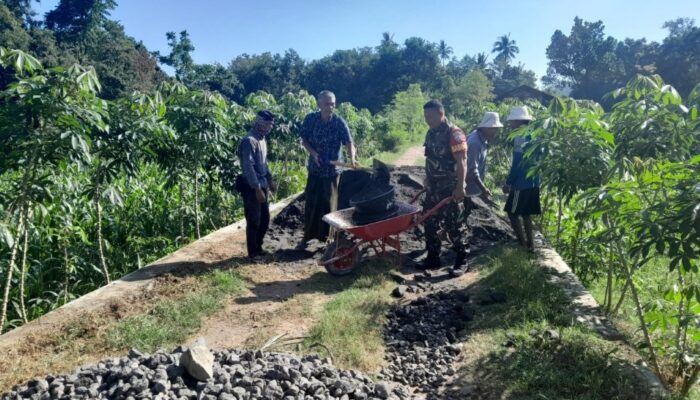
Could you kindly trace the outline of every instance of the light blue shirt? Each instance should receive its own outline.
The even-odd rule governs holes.
[[[482,192],[477,182],[479,179],[484,180],[486,173],[486,160],[488,152],[488,141],[484,140],[477,130],[473,130],[467,137],[467,175],[466,196],[473,197],[481,195]]]

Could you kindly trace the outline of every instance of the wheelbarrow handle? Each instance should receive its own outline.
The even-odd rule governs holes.
[[[434,215],[439,212],[439,210],[449,203],[453,201],[453,196],[448,196],[426,212],[422,213],[417,216],[415,221],[416,225],[422,224],[423,222]]]

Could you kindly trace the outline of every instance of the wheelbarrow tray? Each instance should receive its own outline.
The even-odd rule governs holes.
[[[415,205],[405,203],[397,202],[398,210],[398,214],[392,217],[386,219],[363,225],[355,225],[352,220],[352,216],[355,210],[354,208],[349,208],[326,214],[323,218],[324,221],[336,229],[348,232],[357,237],[366,241],[372,241],[398,234],[415,226],[417,214],[421,211],[421,208]]]
[[[444,206],[452,201],[452,196],[447,197],[429,210],[423,210],[414,204],[425,190],[422,190],[409,204],[397,202],[399,209],[395,216],[368,224],[358,225],[353,223],[352,218],[355,208],[349,208],[326,214],[322,219],[336,230],[335,239],[327,248],[319,264],[324,266],[329,273],[336,276],[348,275],[360,261],[360,248],[365,245],[374,249],[375,253],[385,255],[387,247],[396,249],[399,256],[399,264],[401,264],[401,243],[398,236],[403,232],[407,231],[421,224],[434,215]]]

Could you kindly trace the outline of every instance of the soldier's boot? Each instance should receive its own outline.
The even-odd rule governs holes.
[[[467,261],[466,252],[462,253],[458,253],[456,257],[454,265],[449,271],[450,276],[455,277],[463,276],[462,275],[470,270],[470,266]]]
[[[441,268],[441,261],[439,255],[433,254],[429,252],[427,256],[424,261],[416,266],[417,269],[422,270],[426,270],[437,269]]]

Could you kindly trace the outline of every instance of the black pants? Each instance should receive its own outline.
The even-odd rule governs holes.
[[[258,202],[255,191],[245,191],[242,195],[244,203],[244,211],[246,222],[246,234],[248,255],[252,257],[262,251],[262,245],[264,237],[268,229],[270,220],[269,204],[267,201],[263,203]],[[266,189],[266,196],[269,196]]]
[[[304,230],[304,240],[317,239],[321,241],[325,241],[329,234],[330,229],[329,225],[322,220],[324,215],[336,210],[337,202],[338,177],[317,177],[309,174],[305,191],[305,202],[304,219],[305,223]]]

